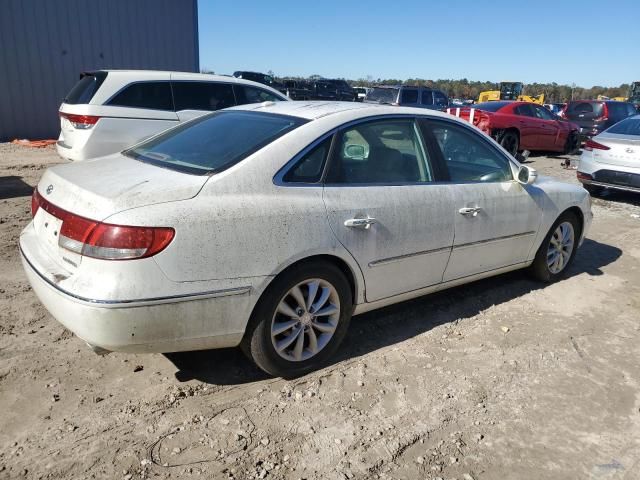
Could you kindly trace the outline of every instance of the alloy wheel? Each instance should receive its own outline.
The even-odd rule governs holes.
[[[297,362],[307,360],[321,351],[329,342],[333,336],[338,325],[340,317],[340,302],[337,290],[331,283],[321,279],[309,279],[297,284],[286,293],[280,301],[271,322],[271,339],[274,347],[279,356],[289,361]]]
[[[551,274],[558,274],[565,268],[571,257],[575,242],[573,225],[569,222],[562,222],[556,229],[551,237],[547,252],[547,265]]]

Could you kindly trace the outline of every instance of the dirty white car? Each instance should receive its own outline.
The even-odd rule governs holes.
[[[38,297],[55,318],[98,351],[159,352],[241,346],[261,368],[274,375],[291,376],[302,374],[330,359],[345,334],[351,316],[439,290],[527,266],[540,279],[551,282],[565,273],[591,222],[590,199],[584,188],[537,177],[535,171],[519,164],[495,142],[470,125],[437,111],[335,102],[281,102],[242,106],[211,114],[178,126],[118,155],[54,167],[46,171],[33,196],[33,219],[19,239],[25,271]]]

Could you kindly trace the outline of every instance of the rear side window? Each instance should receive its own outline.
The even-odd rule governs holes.
[[[635,112],[630,112],[627,108],[628,104],[624,103],[609,103],[608,106],[609,115],[617,119],[623,119],[629,116]]]
[[[301,118],[259,112],[239,111],[222,111],[203,116],[193,121],[184,123],[157,136],[133,148],[122,152],[126,155],[144,162],[175,170],[196,174],[216,173],[229,167],[262,148],[281,136],[306,122]]]
[[[76,104],[84,104],[89,103],[106,78],[108,72],[100,72],[95,74],[89,74],[83,75],[63,100],[64,103],[75,105]]]
[[[421,100],[421,104],[424,105],[433,105],[433,92],[429,90],[424,90],[422,91]]]
[[[283,181],[289,183],[316,183],[320,181],[322,173],[331,144],[332,136],[330,136],[301,158],[286,174],[283,178]]]
[[[248,86],[236,85],[235,87],[237,102],[240,105],[244,104],[259,103],[267,101],[280,101],[283,99],[263,89]]]
[[[160,110],[174,110],[170,83],[167,81],[159,81],[155,82],[139,82],[131,84],[123,89],[108,101],[105,105]]]
[[[606,129],[607,133],[626,135],[640,136],[640,117],[636,118],[629,118],[615,124],[607,130]]]
[[[434,91],[434,95],[435,103],[436,105],[441,107],[449,105],[448,104],[448,99],[442,92],[438,91]]]
[[[516,107],[515,108],[515,112],[516,114],[521,116],[536,117],[535,111],[534,111],[533,107],[529,104],[523,104]]]
[[[400,103],[403,104],[413,104],[418,103],[418,90],[416,89],[403,89],[401,92],[401,98]]]
[[[235,105],[235,98],[231,84],[208,82],[172,82],[173,93],[176,111],[187,110],[198,110],[213,111],[233,106]]]

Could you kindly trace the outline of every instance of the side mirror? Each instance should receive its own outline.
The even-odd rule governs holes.
[[[535,181],[538,175],[536,170],[528,166],[522,165],[519,170],[517,180],[518,182],[524,185],[533,184]]]
[[[344,156],[351,159],[356,160],[363,160],[366,158],[366,154],[365,147],[362,145],[354,144],[346,145],[344,152]]]

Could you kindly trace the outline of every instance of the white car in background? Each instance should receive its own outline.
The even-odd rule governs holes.
[[[243,104],[288,100],[284,95],[272,88],[255,82],[223,76],[181,72],[126,70],[102,70],[82,73],[80,79],[64,99],[59,110],[61,130],[57,145],[58,155],[69,160],[84,160],[118,152],[177,124],[212,111]]]
[[[260,367],[271,374],[289,377],[303,374],[331,359],[346,332],[352,314],[358,314],[457,285],[528,266],[536,278],[550,282],[563,277],[591,223],[590,197],[583,188],[536,176],[535,170],[518,164],[503,148],[476,128],[449,115],[425,109],[344,102],[281,102],[237,107],[206,115],[170,130],[121,153],[89,161],[56,166],[46,171],[33,194],[32,220],[18,239],[24,268],[35,293],[53,316],[98,351],[160,352],[241,346]]]
[[[605,188],[640,193],[640,114],[625,119],[613,125],[603,132],[586,141],[584,145],[577,172],[578,179],[590,193],[596,195],[602,192]]]

